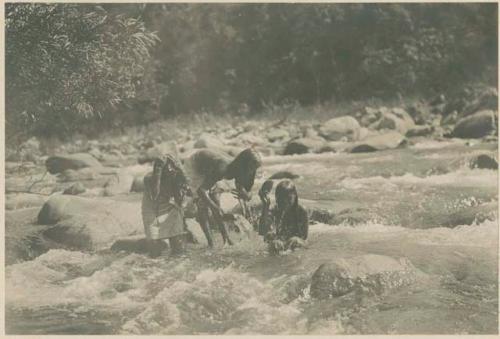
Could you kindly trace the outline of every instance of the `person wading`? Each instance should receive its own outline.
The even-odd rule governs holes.
[[[308,217],[307,212],[299,203],[298,194],[294,183],[290,180],[282,180],[276,187],[275,194],[276,206],[271,209],[270,204],[269,194],[272,189],[273,183],[271,180],[266,180],[259,191],[259,196],[263,205],[262,212],[259,223],[259,235],[264,236],[265,241],[268,242],[270,252],[274,254],[290,249],[293,250],[296,248],[305,246],[308,235]]]
[[[153,258],[161,254],[156,249],[162,246],[154,246],[154,242],[164,241],[162,239],[168,239],[173,254],[179,254],[183,252],[184,246],[183,244],[186,233],[183,211],[182,206],[184,198],[189,192],[189,188],[186,177],[179,162],[170,155],[166,155],[153,161],[153,171],[147,174],[144,178],[144,192],[142,202],[142,216],[145,230],[146,238],[151,241],[150,254]]]
[[[241,203],[245,217],[249,218],[249,212],[245,202],[250,200],[251,196],[250,192],[253,186],[257,170],[261,165],[261,157],[254,149],[248,148],[241,152],[233,160],[226,154],[218,151],[206,149],[202,149],[194,153],[184,161],[184,168],[190,183],[192,190],[197,196],[196,202],[198,210],[197,219],[206,237],[209,247],[213,247],[213,242],[209,224],[209,210],[212,214],[212,216],[220,231],[223,239],[223,243],[233,244],[227,232],[224,222],[225,213],[220,206],[219,193],[215,188],[216,184],[223,179],[228,180],[234,179],[236,189],[232,191]]]

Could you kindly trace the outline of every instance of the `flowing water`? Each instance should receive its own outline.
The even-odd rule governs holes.
[[[300,197],[334,206],[339,201],[355,201],[368,210],[372,219],[352,225],[329,225],[318,223],[311,225],[308,248],[278,256],[270,256],[263,241],[254,234],[231,247],[217,247],[209,251],[203,244],[191,247],[185,257],[173,258],[166,255],[156,259],[137,254],[104,252],[90,253],[54,249],[30,261],[6,266],[6,324],[8,334],[349,334],[353,333],[402,334],[498,334],[498,220],[495,216],[461,224],[461,214],[497,203],[497,170],[469,170],[466,159],[478,154],[496,152],[497,144],[480,144],[470,147],[458,142],[425,142],[408,149],[365,154],[330,154],[267,158],[261,179],[279,170],[289,170],[301,176],[296,181]],[[408,259],[420,273],[415,284],[378,295],[349,294],[339,298],[324,300],[312,299],[309,294],[311,275],[319,265],[335,258],[346,258],[363,254],[376,254]]]

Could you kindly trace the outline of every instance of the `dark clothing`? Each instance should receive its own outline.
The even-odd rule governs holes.
[[[308,215],[306,210],[302,206],[297,204],[285,214],[280,223],[280,212],[276,207],[267,212],[265,206],[264,208],[259,225],[259,235],[265,236],[268,232],[275,232],[277,239],[284,241],[288,240],[293,237],[298,237],[304,240],[306,240],[308,236]]]

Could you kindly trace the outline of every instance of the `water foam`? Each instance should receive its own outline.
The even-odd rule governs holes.
[[[178,281],[164,288],[138,316],[124,324],[121,332],[129,334],[203,334],[207,333],[230,334],[269,334],[306,333],[306,320],[299,309],[293,304],[284,304],[280,302],[271,284],[262,282],[229,266],[225,268],[215,270],[209,269],[201,271],[192,281]]]
[[[377,176],[361,178],[345,178],[338,184],[342,187],[348,189],[360,189],[372,186],[380,187],[385,186],[388,188],[394,188],[398,185],[426,185],[443,186],[466,187],[478,187],[489,188],[498,185],[498,175],[496,171],[461,168],[458,170],[443,174],[430,175],[423,177],[417,176],[411,173],[407,173],[401,176],[393,176],[386,178],[381,176]]]
[[[396,225],[387,225],[375,222],[369,222],[353,226],[349,225],[340,225],[316,224],[310,227],[310,234],[368,234],[372,235],[372,239],[398,237],[416,243],[428,245],[455,246],[475,246],[489,248],[498,246],[498,234],[499,226],[498,219],[494,220],[487,220],[481,223],[475,223],[471,225],[460,225],[454,228],[438,227],[423,229],[411,229]]]

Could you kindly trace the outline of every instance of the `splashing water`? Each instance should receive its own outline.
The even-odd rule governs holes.
[[[264,170],[266,176],[277,170],[290,169],[302,177],[296,180],[301,197],[335,204],[336,200],[354,200],[373,211],[377,221],[363,220],[351,225],[311,224],[307,248],[270,257],[263,241],[254,233],[232,246],[210,250],[202,244],[190,247],[186,257],[177,258],[166,256],[154,259],[139,254],[99,252],[91,253],[54,249],[34,259],[6,267],[6,329],[9,334],[367,334],[459,333],[487,334],[498,333],[498,317],[498,217],[462,223],[460,218],[450,227],[442,227],[451,215],[497,202],[497,171],[466,169],[460,161],[450,163],[450,159],[459,159],[468,148],[448,143],[439,147],[434,143],[411,150],[398,150],[378,154],[348,155],[342,154],[298,157],[273,157]],[[311,276],[319,265],[337,258],[347,258],[365,254],[376,254],[397,258],[406,257],[418,270],[420,278],[415,283],[381,295],[351,294],[328,300],[317,300],[310,296]],[[438,153],[443,157],[425,156]],[[429,171],[438,167],[443,171]]]

